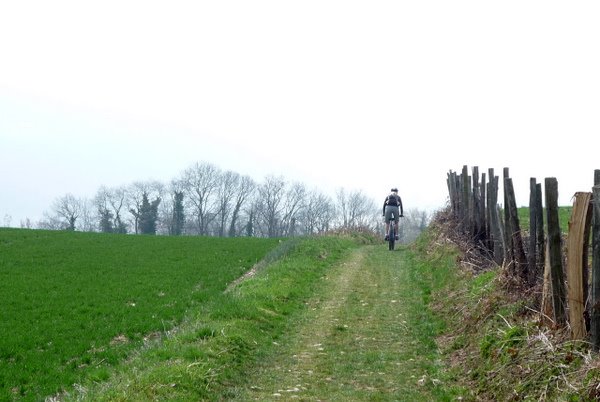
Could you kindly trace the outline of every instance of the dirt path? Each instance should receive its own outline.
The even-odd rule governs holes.
[[[429,386],[437,380],[427,378],[427,369],[432,363],[426,352],[422,353],[422,345],[411,332],[411,320],[419,319],[411,311],[419,308],[422,298],[405,268],[404,251],[389,252],[382,246],[370,246],[357,249],[349,259],[331,271],[319,296],[307,302],[306,313],[298,323],[293,335],[284,342],[274,344],[278,352],[268,357],[249,376],[248,388],[235,390],[239,401],[255,400],[264,401],[284,400],[329,401],[377,400],[384,401],[432,400]]]

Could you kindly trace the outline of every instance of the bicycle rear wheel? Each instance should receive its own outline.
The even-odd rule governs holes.
[[[389,250],[393,252],[395,245],[395,222],[392,218],[389,223],[388,239],[389,245]]]

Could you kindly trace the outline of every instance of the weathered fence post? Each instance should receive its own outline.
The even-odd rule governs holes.
[[[583,339],[586,335],[586,326],[584,313],[587,298],[588,280],[588,245],[590,233],[591,209],[591,193],[579,192],[575,194],[575,199],[571,218],[569,222],[569,229],[567,241],[567,289],[569,313],[569,322],[571,329],[571,335],[573,339]]]
[[[451,171],[447,174],[447,182],[449,193],[450,202],[451,210],[455,218],[458,216],[458,198],[456,186],[456,173]]]
[[[467,165],[464,165],[462,171],[461,180],[462,178],[462,195],[461,218],[461,223],[463,232],[470,232],[470,224],[469,220],[470,214],[470,178],[468,174],[468,169]]]
[[[504,167],[503,172],[504,199],[503,208],[504,206],[503,222],[503,240],[504,260],[504,264],[509,270],[513,269],[514,259],[513,253],[512,236],[511,237],[512,231],[510,225],[509,211],[507,207],[508,203],[508,197],[506,189],[506,182],[509,177],[509,168]]]
[[[456,219],[460,219],[462,207],[463,207],[461,197],[462,190],[461,189],[461,179],[462,181],[461,175],[460,175],[455,172],[454,176],[455,182],[454,186],[456,193],[456,202],[457,210]]]
[[[536,182],[536,178],[530,178],[530,201],[529,205],[530,235],[529,241],[528,264],[529,273],[528,280],[530,286],[534,286],[538,280],[543,274],[544,260],[545,257],[544,244],[543,205],[542,200],[542,193],[541,184]]]
[[[480,239],[480,237],[482,222],[480,222],[480,214],[481,200],[479,184],[479,170],[477,166],[472,167],[472,205],[471,218],[472,224],[471,226],[472,230],[471,235],[475,242],[478,243]]]
[[[537,193],[536,189],[537,185],[535,178],[530,178],[530,188],[529,211],[529,246],[528,261],[529,269],[528,282],[530,286],[534,285],[536,280],[538,263],[537,259],[538,255],[537,248],[538,243],[537,240],[537,198]]]
[[[514,260],[513,270],[523,282],[527,281],[528,264],[524,249],[518,216],[518,212],[516,204],[516,199],[513,184],[511,178],[505,178],[505,194],[507,202],[504,209],[508,210],[508,222],[505,226],[511,230],[510,235],[513,249],[512,253]]]
[[[548,233],[548,253],[550,269],[553,311],[555,323],[560,326],[565,325],[565,288],[562,257],[561,238],[558,210],[558,184],[556,178],[545,178],[546,202],[546,206]]]
[[[480,210],[480,221],[482,225],[482,244],[489,250],[488,244],[489,234],[489,222],[486,217],[488,216],[486,212],[488,207],[487,201],[486,186],[487,186],[486,181],[486,174],[482,172],[482,178],[480,186],[481,201]]]
[[[536,201],[537,205],[536,210],[537,214],[536,219],[537,224],[536,227],[537,231],[536,236],[537,246],[536,248],[538,253],[537,255],[537,259],[536,276],[540,277],[540,273],[543,273],[543,269],[545,265],[545,256],[546,254],[545,249],[544,226],[542,192],[542,184],[537,182],[536,189]]]
[[[591,317],[591,325],[590,329],[591,335],[591,341],[595,350],[600,350],[600,170],[596,170],[594,180],[595,184],[593,188],[593,207],[592,230],[592,272],[591,309],[590,313]]]
[[[490,168],[489,171],[489,178],[488,195],[489,199],[488,204],[488,210],[490,229],[490,234],[491,242],[490,249],[493,250],[494,260],[497,264],[501,264],[504,257],[504,251],[503,246],[504,242],[503,235],[500,224],[500,218],[497,201],[498,201],[498,185],[499,177],[494,175],[494,169]]]
[[[541,305],[541,321],[544,325],[548,326],[552,326],[554,322],[552,287],[551,271],[549,262],[550,258],[548,253],[548,249],[546,246],[544,255],[545,261],[543,276],[543,285]]]
[[[493,178],[491,175],[486,187],[486,204],[485,215],[487,234],[487,247],[490,251],[492,256],[494,255],[493,234],[492,230],[493,226],[491,211],[490,205],[493,205],[492,189],[493,183]],[[488,173],[492,171],[492,169],[488,169]]]

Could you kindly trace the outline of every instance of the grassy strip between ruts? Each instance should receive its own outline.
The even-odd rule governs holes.
[[[285,257],[274,262],[243,283],[238,288],[207,301],[190,313],[178,330],[167,333],[163,338],[148,345],[127,361],[104,382],[79,385],[79,391],[62,397],[66,400],[122,401],[141,400],[228,400],[231,396],[226,393],[235,385],[244,382],[247,372],[283,335],[291,322],[290,317],[297,315],[320,282],[326,271],[357,245],[356,239],[339,237],[319,237],[300,240]]]

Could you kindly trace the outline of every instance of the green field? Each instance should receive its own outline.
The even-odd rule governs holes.
[[[561,229],[563,233],[568,233],[568,223],[572,213],[572,206],[560,206],[559,209],[559,222]],[[524,231],[529,229],[529,207],[520,207],[516,210],[518,210],[519,223],[521,227]],[[547,220],[546,213],[545,208],[543,217],[545,226]]]
[[[228,284],[245,272],[280,242],[274,239],[134,236],[122,235],[10,229],[0,229],[0,400],[39,400],[70,388],[73,384],[108,379],[112,367],[125,359],[135,350],[179,324],[188,310],[222,293]]]

